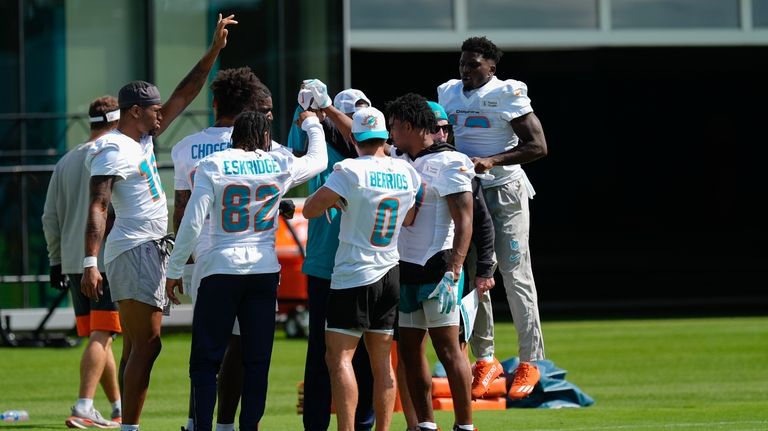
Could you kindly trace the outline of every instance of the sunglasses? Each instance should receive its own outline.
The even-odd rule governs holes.
[[[448,124],[446,125],[442,125],[436,126],[436,129],[434,133],[437,133],[441,131],[441,129],[444,133],[448,134],[452,132],[452,125]]]

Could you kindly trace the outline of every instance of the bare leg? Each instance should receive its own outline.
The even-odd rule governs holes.
[[[458,339],[458,326],[447,326],[449,327],[430,328],[429,332],[438,358],[445,368],[454,404],[455,419],[457,424],[472,424],[471,393],[471,386],[472,376],[466,354],[461,351]]]
[[[407,371],[407,386],[417,418],[417,422],[434,422],[434,417],[431,398],[431,375],[425,353],[426,330],[414,328],[399,327],[398,351],[399,357]]]
[[[326,331],[326,360],[330,377],[333,401],[336,409],[338,431],[354,431],[355,421],[355,411],[358,399],[358,392],[356,379],[352,363],[352,359],[359,341],[358,337],[331,331]]]
[[[93,399],[95,395],[97,385],[101,379],[104,371],[107,359],[107,353],[111,353],[110,347],[112,340],[109,332],[101,331],[93,331],[89,338],[89,342],[85,349],[81,358],[80,367],[80,377],[79,398],[84,398]]]
[[[418,426],[418,419],[407,385],[406,371],[404,363],[402,359],[398,354],[397,368],[396,372],[397,376],[397,385],[400,398],[401,404],[408,429],[412,429]]]
[[[161,349],[160,331],[161,327],[162,311],[158,308],[133,300],[127,299],[119,302],[120,313],[130,338],[131,349],[125,365],[124,374],[123,399],[123,424],[139,424],[139,420],[148,389],[151,371],[155,360],[159,354]]]
[[[374,379],[373,393],[374,405],[374,410],[376,415],[375,426],[376,430],[381,431],[389,430],[391,423],[396,394],[396,388],[395,377],[391,362],[391,355],[392,335],[370,332],[364,333],[365,343],[369,356]]]
[[[101,385],[108,400],[112,403],[120,399],[120,389],[118,385],[117,369],[112,348],[113,340],[110,335],[106,353],[106,363],[100,381]]]

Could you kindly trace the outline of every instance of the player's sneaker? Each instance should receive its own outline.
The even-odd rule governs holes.
[[[474,365],[473,374],[473,378],[471,386],[471,395],[473,399],[478,399],[485,395],[489,388],[491,383],[502,374],[503,368],[500,362],[495,357],[490,361],[478,360]]]
[[[453,431],[465,431],[461,429],[456,425],[453,427]],[[478,431],[478,429],[476,428],[474,428],[474,431]]]
[[[120,424],[122,423],[122,417],[121,408],[117,407],[113,409],[111,413],[111,420]]]
[[[521,362],[516,369],[513,376],[512,384],[509,390],[508,395],[511,399],[516,400],[524,398],[531,394],[535,386],[540,379],[540,372],[536,366],[528,362]]]
[[[77,409],[75,405],[72,409],[71,415],[65,422],[68,428],[86,429],[90,428],[111,429],[117,429],[121,426],[119,423],[103,418],[101,414],[93,407],[89,411],[85,412]]]

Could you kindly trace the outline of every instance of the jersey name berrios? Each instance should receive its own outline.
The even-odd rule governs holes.
[[[278,272],[280,268],[275,251],[275,234],[278,224],[278,207],[280,199],[293,185],[296,176],[293,171],[294,159],[290,153],[283,151],[264,152],[230,148],[208,156],[199,163],[196,171],[193,195],[204,194],[211,200],[208,211],[210,215],[209,248],[197,265],[201,265],[201,278],[214,274],[249,274]],[[190,199],[190,205],[196,204]]]
[[[421,180],[415,169],[406,162],[388,157],[363,156],[356,159],[349,159],[337,163],[324,185],[346,199],[347,205],[341,216],[339,240],[331,282],[331,289],[341,289],[365,286],[378,280],[397,264],[399,259],[397,245],[402,223],[409,209],[415,204],[416,194]]]
[[[437,252],[453,248],[454,224],[449,211],[446,196],[461,192],[472,192],[473,164],[467,156],[456,151],[441,151],[423,155],[412,161],[406,153],[396,157],[407,161],[415,168],[421,178],[421,184],[416,197],[416,216],[412,225],[403,227],[398,244],[400,259],[407,262],[423,265]]]
[[[464,95],[462,82],[456,79],[450,80],[438,87],[438,103],[443,106],[453,127],[457,150],[471,157],[486,157],[501,153],[513,148],[518,144],[518,139],[509,122],[533,111],[525,83],[510,79],[502,81],[494,76],[488,83],[471,93],[469,97]],[[519,165],[495,166],[489,172],[494,178],[481,180],[484,187],[498,186],[522,178],[523,172]]]
[[[112,191],[112,202],[115,212],[115,221],[106,241],[104,257],[106,263],[110,262],[120,254],[145,242],[161,238],[167,233],[167,219],[168,215],[166,198],[157,169],[151,136],[146,135],[138,142],[114,129],[97,140],[86,157],[85,164],[90,171],[90,176],[116,176]]]

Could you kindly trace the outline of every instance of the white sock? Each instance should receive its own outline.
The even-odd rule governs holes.
[[[188,418],[188,420],[186,428],[187,431],[194,431],[194,422],[193,418]]]
[[[418,427],[425,429],[433,430],[437,430],[437,424],[433,422],[420,422],[419,424],[418,422]]]
[[[93,407],[93,399],[83,398],[79,398],[76,403],[76,409],[85,412],[89,412]]]
[[[119,399],[117,400],[111,404],[113,411],[114,409],[118,409],[122,410],[121,399]]]
[[[216,426],[215,431],[234,431],[235,429],[234,427],[234,423],[230,424],[223,424],[217,423]]]
[[[474,428],[473,424],[469,424],[467,425],[457,425],[457,428],[460,430],[464,430],[473,431],[474,429]]]
[[[121,431],[138,431],[139,429],[139,425],[137,424],[122,424],[121,427]]]

